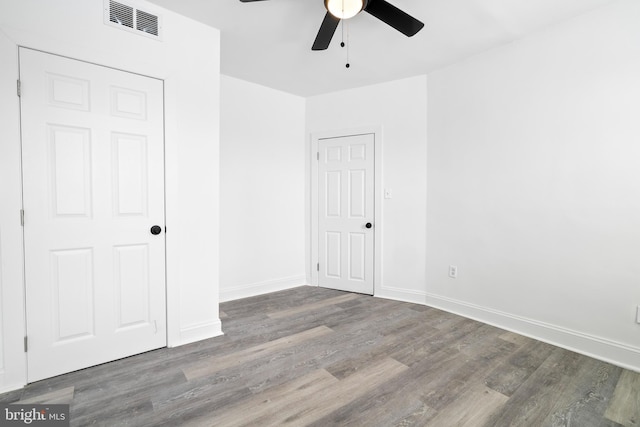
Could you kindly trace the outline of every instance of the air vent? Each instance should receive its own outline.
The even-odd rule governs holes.
[[[153,35],[158,36],[158,16],[145,12],[141,11],[137,11],[136,28],[138,30]]]
[[[131,32],[159,40],[161,39],[161,19],[158,15],[138,9],[135,5],[130,2],[127,4],[111,0],[104,0],[104,20],[105,24],[112,26]]]
[[[109,21],[116,24],[125,26],[129,28],[133,28],[134,16],[134,8],[111,0],[109,3]]]

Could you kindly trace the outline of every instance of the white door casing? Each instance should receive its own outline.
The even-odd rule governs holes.
[[[324,287],[373,295],[374,291],[375,195],[374,163],[375,153],[375,134],[356,135],[319,139],[318,144],[318,260],[319,264],[318,284]]]
[[[28,345],[28,382],[34,381],[166,346],[164,200],[163,83],[159,80],[40,52],[21,48],[20,59],[23,171],[26,302]],[[161,226],[161,234],[152,235],[149,228],[154,225]]]

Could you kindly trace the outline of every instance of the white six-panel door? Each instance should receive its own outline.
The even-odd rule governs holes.
[[[22,122],[26,302],[28,345],[28,378],[30,382],[165,346],[166,336],[164,200],[163,83],[159,80],[27,49],[20,49],[21,106]],[[159,225],[161,232],[155,235],[150,232],[152,225]]]
[[[374,263],[374,193],[374,134],[366,134],[319,140],[318,194],[319,198],[318,228],[319,234],[319,285],[324,287],[373,295],[374,285],[373,279]]]

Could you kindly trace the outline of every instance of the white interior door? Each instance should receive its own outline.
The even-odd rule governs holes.
[[[22,120],[25,262],[28,347],[28,378],[30,382],[166,346],[164,199],[163,84],[159,80],[27,49],[20,49],[21,108]],[[150,233],[152,225],[159,225],[159,234]]]
[[[373,295],[374,249],[375,220],[374,215],[374,134],[366,134],[319,140],[318,215],[319,245],[319,285],[324,287]]]

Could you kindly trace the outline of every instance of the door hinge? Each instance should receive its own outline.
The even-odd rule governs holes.
[[[317,263],[317,271],[319,271],[319,263]]]
[[[17,96],[20,97],[21,97],[21,80],[17,80]]]
[[[320,160],[320,156],[318,151],[317,153],[317,158],[318,162]]]
[[[26,335],[24,338],[24,352],[26,353],[28,350],[28,339]]]
[[[24,215],[25,217],[24,209],[21,209],[20,212],[20,222],[21,226],[24,226]]]

